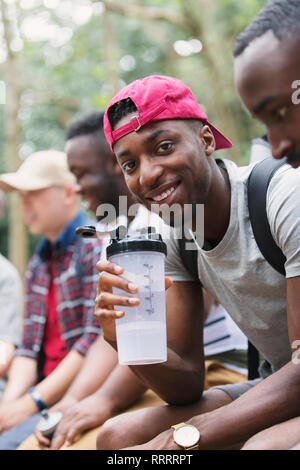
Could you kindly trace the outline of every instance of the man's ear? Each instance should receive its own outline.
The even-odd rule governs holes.
[[[204,125],[201,129],[199,133],[201,139],[204,145],[205,152],[207,156],[209,156],[213,154],[215,150],[216,146],[215,139],[213,134],[212,131],[208,125]]]
[[[73,204],[76,199],[77,197],[78,199],[78,195],[75,189],[76,188],[76,184],[66,184],[64,187],[65,194],[66,200],[68,204]]]

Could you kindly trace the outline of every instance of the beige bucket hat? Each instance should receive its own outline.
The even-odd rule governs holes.
[[[75,184],[75,177],[70,171],[68,167],[66,154],[55,150],[39,151],[26,158],[17,171],[13,173],[8,173],[0,175],[0,188],[7,192],[9,191],[16,190],[31,191],[56,186],[63,186],[67,184]]]

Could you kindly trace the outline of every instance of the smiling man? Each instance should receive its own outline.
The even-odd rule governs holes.
[[[215,160],[212,153],[219,148],[228,148],[232,145],[207,119],[189,88],[179,80],[170,77],[150,76],[131,83],[114,97],[107,108],[105,118],[105,133],[123,171],[127,185],[141,203],[149,208],[153,202],[160,205],[176,203],[184,210],[184,204],[204,204],[204,245],[193,252],[202,285],[221,303],[268,362],[261,365],[261,378],[255,381],[213,388],[203,394],[203,345],[201,331],[204,316],[198,308],[202,301],[200,286],[187,276],[184,283],[178,274],[184,269],[180,259],[180,247],[176,237],[167,240],[168,250],[165,273],[175,281],[167,292],[168,361],[163,364],[130,367],[137,375],[171,405],[116,418],[107,422],[98,435],[98,448],[118,448],[148,441],[142,448],[162,449],[195,448],[204,449],[237,448],[255,433],[299,412],[298,395],[300,376],[297,366],[291,362],[291,344],[299,335],[299,312],[300,264],[299,247],[300,227],[294,223],[300,200],[300,175],[287,165],[277,171],[270,185],[267,211],[270,224],[277,242],[286,256],[286,278],[275,272],[263,257],[254,239],[248,211],[246,186],[251,167],[239,168],[229,160]],[[138,290],[122,277],[123,267],[103,261],[100,265],[99,294],[96,299],[96,315],[101,323],[105,339],[116,348],[114,322],[123,315],[122,306],[130,303],[125,293],[134,293],[135,305],[139,303]],[[194,438],[184,445],[178,434],[189,436],[191,428]],[[175,436],[169,426],[189,419],[190,428],[183,424],[175,427]],[[112,294],[112,286],[124,290],[124,295]]]
[[[69,168],[76,178],[77,183],[76,187],[76,191],[80,194],[86,205],[87,209],[96,214],[97,207],[103,202],[111,204],[117,208],[120,194],[127,194],[129,198],[129,193],[124,181],[120,176],[120,171],[107,144],[103,131],[103,113],[99,112],[94,112],[71,124],[67,130],[67,139],[65,150],[67,156]]]
[[[65,442],[72,443],[76,441],[71,448],[94,449],[99,426],[106,420],[135,402],[145,392],[145,388],[128,367],[116,365],[117,354],[100,336],[90,348],[82,368],[65,395],[50,411],[60,411],[64,415],[51,442],[51,448],[57,449]],[[67,130],[66,152],[69,166],[77,180],[77,191],[87,203],[89,208],[95,212],[98,205],[105,202],[116,205],[116,213],[118,209],[118,196],[127,196],[132,204],[132,198],[126,185],[120,168],[105,139],[103,128],[103,112],[94,112],[72,123]],[[208,317],[204,329],[204,338],[206,358],[206,387],[223,383],[235,383],[246,379],[243,368],[247,366],[246,355],[247,341],[221,305],[216,306],[206,292],[205,305]],[[150,223],[148,213],[141,205],[135,218],[128,226],[129,234]],[[134,406],[138,408],[163,403],[153,393],[148,393]],[[36,434],[42,446],[49,446],[49,442],[37,430]],[[33,448],[36,444],[30,439],[21,445],[22,449]],[[92,430],[80,439],[75,438],[81,432],[91,428]],[[158,222],[152,216],[151,225]]]
[[[299,56],[300,38],[300,4],[298,0],[276,0],[269,2],[266,6],[254,20],[237,39],[234,50],[235,62],[235,77],[236,87],[247,109],[252,117],[258,119],[266,125],[269,140],[273,156],[278,159],[285,157],[293,167],[298,167],[300,163],[300,102],[299,97],[300,75],[300,60]]]

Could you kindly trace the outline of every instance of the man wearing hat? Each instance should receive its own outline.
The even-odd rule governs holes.
[[[20,196],[25,222],[31,234],[44,236],[29,263],[26,274],[26,289],[24,322],[22,340],[11,366],[9,378],[0,406],[0,449],[14,449],[29,435],[34,431],[35,424],[41,418],[38,412],[56,402],[65,392],[81,367],[84,357],[90,346],[99,334],[99,327],[93,315],[93,300],[98,276],[95,267],[102,251],[99,241],[83,240],[76,236],[75,228],[86,223],[86,218],[79,210],[79,200],[74,188],[75,179],[68,169],[66,154],[51,150],[33,154],[27,158],[16,173],[0,175],[0,187],[6,191],[17,190]]]
[[[163,403],[155,394],[148,392],[142,399],[138,400],[146,389],[128,368],[117,365],[107,377],[111,356],[116,353],[100,336],[90,349],[83,366],[65,395],[50,411],[61,411],[64,415],[51,441],[51,448],[58,449],[65,442],[74,444],[68,449],[94,449],[99,426],[107,419],[134,403],[134,409]],[[129,199],[129,204],[133,203],[118,164],[105,139],[103,128],[103,112],[94,112],[76,121],[68,128],[66,150],[69,166],[77,180],[77,190],[92,211],[96,212],[97,207],[104,202],[113,204],[117,210],[119,196],[126,195]],[[205,305],[208,317],[204,326],[204,337],[206,361],[206,388],[222,383],[235,383],[247,379],[241,372],[242,367],[247,368],[246,350],[247,340],[238,329],[221,305],[216,305],[207,294]],[[128,233],[132,234],[138,229],[147,225],[161,226],[162,220],[147,211],[143,206],[139,206],[136,217],[128,223]],[[36,447],[36,441],[30,438],[20,445],[22,450],[32,449]],[[36,429],[36,435],[41,446],[49,446],[49,441]],[[104,356],[103,367],[95,367],[95,361]],[[78,439],[78,435],[90,428],[95,428]],[[88,389],[97,391],[87,397]],[[116,392],[122,388],[122,394]],[[105,249],[101,255],[104,259]]]
[[[104,119],[106,137],[122,169],[127,185],[138,201],[149,209],[153,203],[164,213],[164,208],[177,204],[184,214],[185,204],[204,205],[204,242],[193,252],[197,262],[198,276],[204,288],[223,305],[241,329],[266,359],[260,367],[261,378],[249,382],[217,387],[203,393],[203,346],[200,332],[203,321],[201,290],[188,273],[183,278],[179,244],[176,238],[167,240],[168,250],[166,265],[168,339],[168,359],[166,363],[148,366],[131,366],[133,371],[171,406],[142,411],[109,420],[103,427],[98,436],[98,448],[121,448],[150,441],[141,448],[158,449],[219,449],[238,448],[251,436],[262,429],[299,412],[298,392],[300,384],[300,374],[295,374],[291,345],[300,335],[299,317],[300,313],[300,226],[294,222],[298,219],[300,198],[300,175],[287,165],[277,170],[269,186],[266,209],[273,236],[286,257],[285,277],[273,269],[262,255],[253,236],[247,202],[247,182],[252,166],[239,168],[231,160],[214,160],[214,150],[230,148],[231,144],[208,120],[189,88],[179,80],[170,77],[152,76],[133,82],[120,91],[109,104]],[[109,262],[100,262],[99,294],[96,300],[96,314],[101,324],[105,339],[115,348],[114,320],[124,315],[121,307],[128,304],[126,293],[134,293],[135,305],[139,304],[137,287],[131,285],[122,276],[123,268]],[[198,242],[196,212],[194,211],[191,235]],[[112,286],[124,290],[123,295],[112,294]]]

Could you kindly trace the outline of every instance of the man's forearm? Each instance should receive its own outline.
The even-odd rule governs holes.
[[[134,403],[146,390],[145,388],[128,366],[117,365],[106,381],[97,393],[98,398],[105,400],[106,403],[109,403],[110,415],[112,416],[119,413]]]
[[[82,367],[78,374],[70,386],[65,395],[65,396],[74,398],[78,401],[92,394],[102,385],[113,370],[117,363],[117,352],[104,340],[102,336],[99,337],[91,346],[86,356]]]
[[[75,351],[70,351],[67,355],[54,370],[54,371],[36,386],[41,395],[43,402],[48,406],[49,406],[58,401],[63,396],[78,373],[84,361],[84,357]]]
[[[204,362],[202,368],[199,363],[193,367],[191,363],[187,360],[186,361],[181,358],[172,350],[168,348],[168,361],[162,364],[142,366],[131,366],[131,369],[146,387],[151,389],[159,395],[166,402],[173,405],[184,405],[192,403],[200,399],[203,391],[204,381]]]
[[[176,282],[167,292],[166,304],[167,308],[167,333],[168,341],[167,362],[158,364],[149,365],[129,366],[147,388],[152,389],[165,402],[175,405],[184,405],[192,403],[200,399],[203,391],[204,373],[204,361],[203,342],[201,338],[203,331],[202,291],[196,282]],[[109,318],[103,322],[104,338],[117,350],[114,330],[115,322]],[[98,310],[101,318],[102,306],[101,295],[95,310],[95,316]]]
[[[207,449],[229,449],[245,441],[258,432],[271,426],[296,416],[300,416],[300,404],[299,400],[300,386],[300,365],[296,365],[290,362],[277,372],[260,383],[244,394],[238,399],[229,404],[209,413],[192,418],[189,422],[197,427],[201,433],[200,448]]]
[[[13,359],[9,372],[8,382],[5,389],[1,402],[1,404],[10,402],[22,396],[30,387],[36,383],[37,377],[37,364],[36,360],[31,358],[20,356]]]
[[[143,385],[146,389],[150,388],[161,398],[169,404],[178,405],[183,405],[195,402],[200,399],[204,388],[204,375],[205,373],[204,362],[201,368],[198,363],[194,368],[190,362],[182,359],[172,350],[168,348],[167,356],[169,360],[165,363],[142,366],[129,366],[132,371]],[[117,352],[117,343],[114,341],[107,341]]]
[[[5,377],[12,362],[15,350],[15,348],[14,344],[8,341],[1,341],[0,339],[0,378],[1,378]]]

